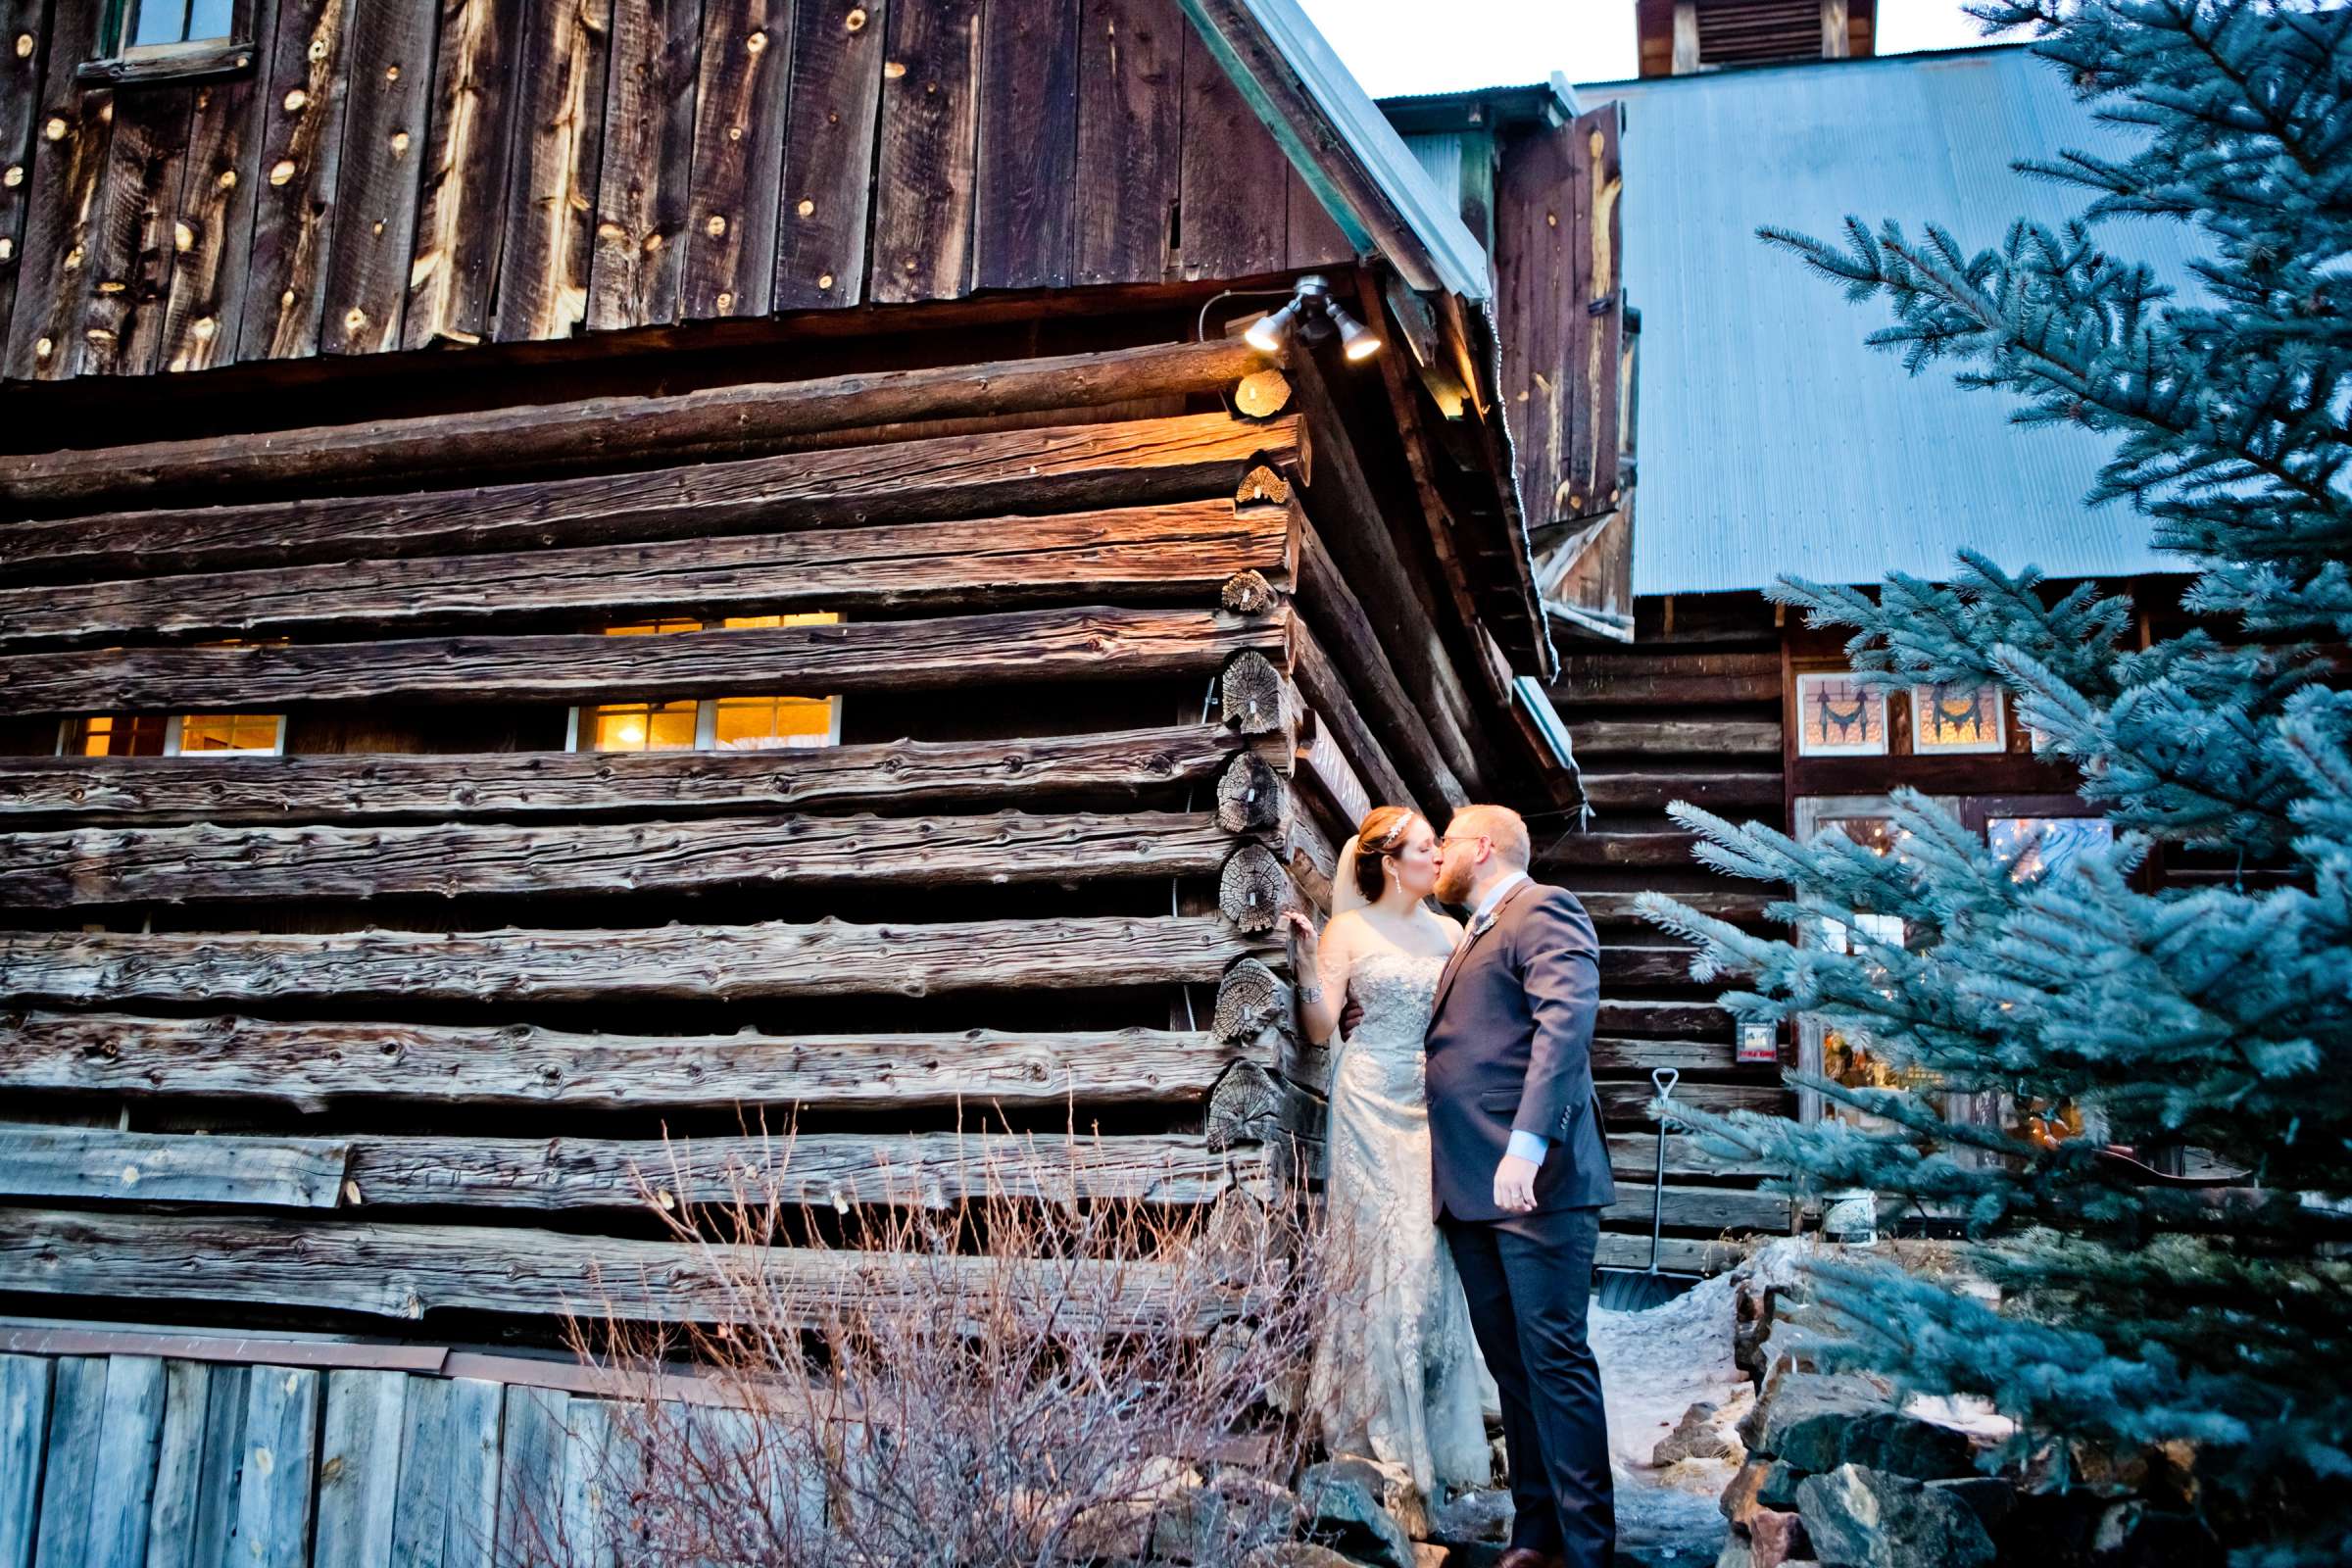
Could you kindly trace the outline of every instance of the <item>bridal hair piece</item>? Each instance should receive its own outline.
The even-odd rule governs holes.
[[[1362,818],[1357,834],[1349,839],[1339,857],[1344,875],[1335,878],[1333,914],[1344,908],[1363,907],[1377,901],[1385,889],[1382,861],[1401,848],[1418,813],[1399,805],[1376,807]]]

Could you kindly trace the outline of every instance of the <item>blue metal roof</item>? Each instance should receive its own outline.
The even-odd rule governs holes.
[[[2095,122],[2050,64],[2008,46],[1579,86],[1583,103],[1623,102],[1623,266],[1629,303],[1641,311],[1634,585],[1637,595],[1754,589],[1786,572],[1831,582],[1873,582],[1891,569],[1944,578],[1957,547],[1973,546],[2012,568],[2033,563],[2063,578],[2184,570],[2184,561],[2149,550],[2146,520],[2122,504],[2090,510],[2082,502],[2110,444],[2085,430],[2009,425],[2010,399],[1955,388],[1946,367],[1908,376],[1896,356],[1865,347],[1865,335],[1890,321],[1884,305],[1849,305],[1839,290],[1753,237],[1765,221],[1836,238],[1846,216],[1946,224],[1969,247],[1996,244],[2015,216],[2060,223],[2086,203],[2082,194],[2016,173],[2014,160],[2113,145],[2119,133]],[[2107,223],[2101,242],[2179,283],[2186,278],[2189,234],[2175,222]]]

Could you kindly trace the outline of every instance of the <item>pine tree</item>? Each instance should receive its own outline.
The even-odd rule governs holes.
[[[2138,149],[2120,161],[2074,152],[2021,169],[2090,193],[2082,217],[2060,231],[2022,221],[1976,253],[1946,230],[1848,221],[1841,244],[1770,228],[1760,238],[1893,317],[1871,342],[2015,402],[2018,421],[2085,426],[2114,442],[2093,495],[2195,570],[2184,604],[2212,628],[2131,649],[2129,604],[1965,554],[1945,586],[1895,576],[1875,593],[1788,580],[1773,596],[1851,634],[1848,659],[1863,680],[1890,692],[1918,683],[1993,681],[2011,692],[2040,750],[2074,761],[2115,840],[2048,876],[2031,876],[1916,792],[1897,797],[1898,851],[1886,856],[1829,833],[1808,844],[1677,806],[1712,867],[1792,889],[1774,918],[1793,928],[1837,920],[1849,952],[1757,936],[1652,896],[1643,912],[1698,946],[1695,973],[1739,980],[1726,1004],[1749,1021],[1811,1012],[1894,1066],[1954,1091],[2082,1109],[2091,1135],[2043,1143],[1944,1116],[1936,1096],[1793,1077],[1876,1123],[1675,1114],[1724,1151],[1763,1155],[1804,1190],[1875,1189],[1889,1217],[1922,1208],[1965,1219],[1968,1262],[2001,1290],[1997,1306],[1882,1263],[1823,1262],[1811,1282],[1829,1359],[1882,1370],[1912,1391],[1983,1395],[2021,1423],[2021,1446],[2192,1453],[2200,1506],[2243,1565],[2352,1560],[2352,709],[2341,647],[2352,625],[2352,11],[2308,0],[2005,0],[1974,7],[1990,30],[2015,28]],[[2093,238],[2119,215],[2193,225],[2206,258],[2177,293]],[[2288,875],[2153,892],[2140,871],[2156,846],[2218,850]],[[2166,1187],[2109,1149],[2198,1148],[2249,1172],[2226,1192]],[[1863,929],[1863,912],[1901,917],[1900,945]]]

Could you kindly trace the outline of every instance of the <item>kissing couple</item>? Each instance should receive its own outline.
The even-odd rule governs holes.
[[[1500,1568],[1610,1568],[1614,1560],[1614,1504],[1601,1383],[1586,1335],[1601,1209],[1615,1195],[1590,1060],[1598,988],[1596,934],[1576,897],[1529,878],[1530,837],[1522,817],[1503,807],[1471,804],[1454,811],[1443,837],[1418,812],[1389,805],[1371,810],[1341,855],[1328,927],[1293,912],[1299,1004],[1309,1038],[1325,1041],[1346,1024],[1330,1080],[1326,1213],[1338,1274],[1308,1394],[1329,1451],[1363,1454],[1407,1471],[1426,1496],[1489,1485],[1492,1471],[1484,1409],[1497,1396],[1516,1517]],[[1430,906],[1432,897],[1468,913],[1469,927]]]

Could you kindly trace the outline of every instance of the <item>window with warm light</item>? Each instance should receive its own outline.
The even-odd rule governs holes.
[[[786,695],[756,695],[656,702],[621,699],[573,709],[570,749],[602,752],[718,751],[814,748],[839,744],[840,698]],[[626,636],[839,623],[838,612],[732,616],[711,622],[674,617],[605,627],[606,635]]]
[[[98,714],[67,719],[61,726],[59,755],[96,757],[161,756],[281,755],[285,721],[281,714],[206,713],[202,714]]]

